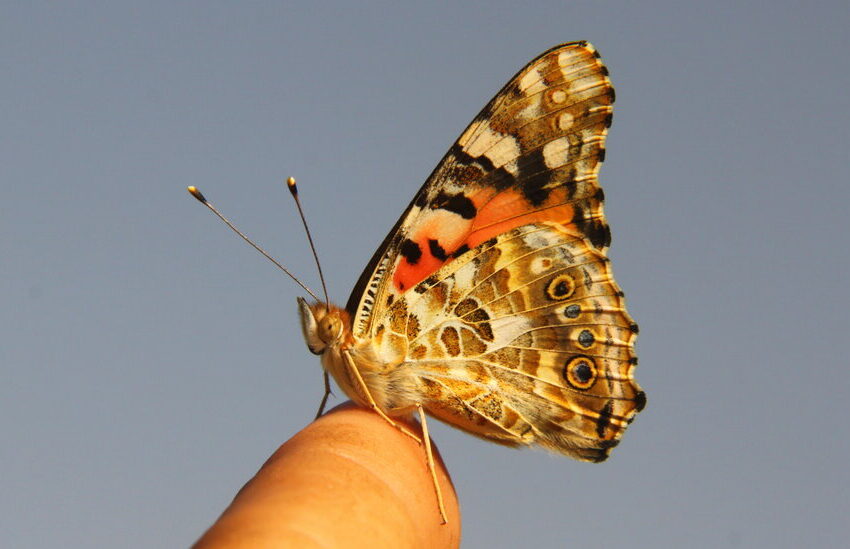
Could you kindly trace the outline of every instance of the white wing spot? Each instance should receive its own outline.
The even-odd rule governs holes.
[[[547,271],[551,268],[552,264],[552,259],[548,257],[538,257],[533,259],[530,265],[530,270],[532,274],[537,275],[541,274]]]
[[[477,133],[482,126],[486,126],[487,122],[486,120],[480,120],[472,123],[463,133],[457,142],[461,147],[465,147],[468,142],[472,139],[474,139]]]
[[[588,65],[587,50],[564,50],[558,56],[558,64],[562,69],[561,73],[565,75],[569,74],[579,66]]]
[[[495,319],[490,322],[491,328],[494,335],[494,341],[488,345],[488,349],[498,349],[507,345],[522,335],[530,329],[532,325],[530,318],[520,315],[508,316]]]
[[[547,167],[551,169],[557,168],[564,165],[567,160],[569,144],[569,140],[565,137],[557,139],[545,144],[542,150],[544,161]]]
[[[570,113],[564,112],[558,118],[558,127],[562,130],[566,130],[572,127],[574,123],[574,117]]]
[[[550,98],[553,103],[559,104],[564,102],[568,96],[563,90],[557,89],[551,93]]]
[[[525,245],[533,249],[545,248],[553,243],[553,236],[546,231],[542,235],[540,231],[535,231],[521,235],[522,240]]]
[[[538,82],[542,78],[538,70],[539,69],[530,70],[530,71],[520,79],[519,84],[519,89],[524,92],[527,92],[530,87]]]
[[[477,272],[477,268],[473,262],[469,262],[463,266],[454,273],[455,288],[471,288],[475,286],[474,282]]]
[[[498,168],[516,159],[520,154],[520,147],[518,141],[513,137],[499,133],[488,126],[480,128],[479,133],[473,141],[464,147],[464,151],[468,154],[474,157],[485,156]]]

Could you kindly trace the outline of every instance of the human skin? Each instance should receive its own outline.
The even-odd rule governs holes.
[[[461,523],[457,498],[448,473],[434,446],[434,456],[436,471],[446,509],[447,523],[442,525],[432,479],[427,466],[424,447],[370,410],[346,403],[329,412],[306,427],[283,444],[237,494],[231,504],[194,546],[200,549],[223,548],[370,548],[459,548]],[[399,419],[404,424],[421,437],[421,426],[413,419]]]

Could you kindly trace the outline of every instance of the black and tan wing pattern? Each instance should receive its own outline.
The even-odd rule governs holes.
[[[552,48],[520,71],[470,124],[430,176],[364,272],[348,304],[354,339],[368,342],[370,361],[387,365],[387,381],[380,384],[381,402],[388,411],[410,405],[411,392],[429,413],[471,433],[506,445],[540,445],[588,462],[605,459],[637,412],[643,408],[646,398],[633,378],[637,326],[626,311],[623,296],[612,275],[606,252],[610,239],[596,175],[605,154],[604,141],[611,120],[614,95],[606,70],[594,48],[581,41]],[[416,386],[401,388],[402,380],[411,380]]]

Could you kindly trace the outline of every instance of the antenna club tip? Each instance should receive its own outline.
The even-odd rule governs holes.
[[[297,194],[297,190],[296,181],[294,177],[289,177],[286,182],[287,185],[291,193],[296,194]]]
[[[206,199],[202,193],[194,186],[188,186],[187,191],[194,197],[198,200],[203,203],[206,203]]]

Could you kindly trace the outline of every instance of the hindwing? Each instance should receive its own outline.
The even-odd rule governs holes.
[[[608,259],[584,238],[566,232],[561,224],[546,222],[513,229],[480,245],[452,263],[446,265],[394,303],[378,321],[373,344],[379,356],[397,354],[400,342],[408,355],[402,367],[417,381],[424,408],[432,415],[479,436],[509,445],[536,444],[585,460],[600,461],[607,457],[636,413],[644,406],[645,397],[631,375],[637,362],[633,347],[638,328],[626,311],[622,294],[611,274]]]

